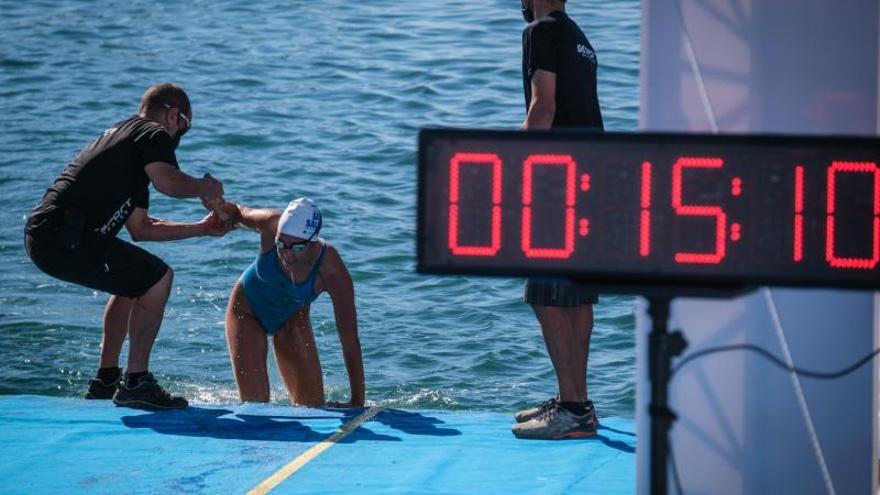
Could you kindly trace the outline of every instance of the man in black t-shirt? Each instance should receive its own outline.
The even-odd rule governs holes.
[[[172,270],[160,259],[144,250],[116,237],[124,224],[134,241],[168,241],[193,237],[223,235],[232,228],[211,213],[196,223],[177,223],[148,216],[150,182],[159,192],[177,198],[200,197],[206,206],[222,202],[223,188],[219,181],[207,174],[199,180],[179,170],[175,150],[180,140],[190,127],[192,113],[188,96],[179,86],[160,83],[148,89],[143,96],[139,113],[120,122],[105,131],[74,158],[60,174],[28,217],[25,229],[25,244],[28,254],[39,269],[56,278],[111,294],[104,313],[100,361],[97,376],[90,381],[86,399],[112,399],[117,405],[156,409],[184,408],[188,404],[184,398],[171,396],[157,383],[148,369],[149,356],[162,320],[172,281]],[[129,358],[124,379],[118,366],[120,351],[126,335],[130,336]]]
[[[603,124],[597,94],[596,55],[590,43],[574,21],[565,14],[565,0],[522,0],[522,13],[528,24],[523,33],[523,80],[527,115],[521,130],[546,129],[562,127],[580,127],[602,132]],[[511,431],[519,438],[540,439],[582,438],[595,435],[598,424],[594,406],[588,399],[586,376],[590,340],[593,323],[593,306],[599,298],[587,286],[564,279],[531,279],[526,282],[525,301],[530,304],[541,326],[543,335],[557,378],[559,390],[558,395],[530,409],[516,412],[516,423]]]

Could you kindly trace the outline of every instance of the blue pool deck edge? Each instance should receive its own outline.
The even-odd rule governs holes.
[[[184,410],[154,412],[115,407],[112,402],[25,395],[0,396],[0,477],[3,493],[247,493],[289,463],[332,436],[340,428],[365,410],[310,409],[268,404],[195,404]],[[276,485],[269,493],[561,493],[581,492],[611,494],[634,494],[636,482],[635,425],[630,419],[600,417],[598,436],[585,440],[547,441],[518,440],[511,435],[512,415],[493,412],[383,409]]]

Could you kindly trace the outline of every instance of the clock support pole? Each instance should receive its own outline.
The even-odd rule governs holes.
[[[668,387],[671,374],[671,363],[673,358],[681,354],[688,344],[680,331],[668,332],[668,324],[671,296],[650,296],[648,312],[652,320],[652,328],[649,338],[649,379],[651,383],[651,401],[649,406],[650,422],[650,448],[651,468],[650,475],[651,495],[665,495],[667,491],[668,455],[669,430],[676,419],[676,415],[668,406]]]

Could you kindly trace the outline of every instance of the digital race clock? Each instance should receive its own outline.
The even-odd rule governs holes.
[[[424,130],[419,135],[418,264],[419,272],[527,276],[564,276],[609,286],[695,286],[718,287],[768,285],[880,288],[880,140],[872,138],[838,138],[773,136],[593,133],[585,131],[522,132],[518,131]]]

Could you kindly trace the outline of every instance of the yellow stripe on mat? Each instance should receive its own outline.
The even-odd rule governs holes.
[[[248,492],[248,495],[263,495],[267,493],[319,455],[331,447],[340,440],[380,412],[383,408],[375,405],[354,419],[345,424],[331,436],[317,444],[286,465]]]

